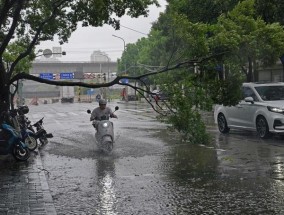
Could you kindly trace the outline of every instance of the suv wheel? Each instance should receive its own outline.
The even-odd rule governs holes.
[[[258,118],[257,116],[256,125],[256,129],[258,134],[260,138],[265,139],[271,136],[271,132],[270,134],[268,124],[266,120],[263,116],[259,116]]]
[[[218,128],[221,133],[228,133],[230,129],[227,125],[227,122],[225,117],[224,114],[220,113],[218,116],[217,120],[218,122]]]

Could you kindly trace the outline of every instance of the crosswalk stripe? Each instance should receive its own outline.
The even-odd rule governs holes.
[[[139,113],[152,111],[154,109],[150,108],[146,108],[148,109],[124,109],[119,111],[124,112],[135,112]]]
[[[79,114],[72,112],[67,113],[74,116],[77,116]]]
[[[66,113],[62,113],[59,112],[57,113],[56,114],[63,117],[65,117],[68,115]]]
[[[57,125],[61,125],[62,123],[57,120],[54,119],[54,121],[55,121]]]
[[[44,113],[44,116],[47,118],[52,118],[54,114]]]
[[[87,115],[91,116],[85,111],[79,111],[77,112],[58,112],[50,113],[52,112],[47,113],[43,113],[39,114],[38,113],[30,114],[27,116],[33,120],[38,120],[44,117],[48,119],[53,118],[60,117],[77,116]],[[149,113],[153,112],[153,109],[151,108],[146,108],[144,109],[120,109],[118,113],[120,112],[123,113]]]

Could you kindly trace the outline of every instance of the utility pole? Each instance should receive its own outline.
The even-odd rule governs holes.
[[[125,92],[125,101],[128,102],[128,86],[126,86],[125,89],[126,89]],[[118,38],[122,40],[124,45],[124,53],[125,51],[125,46],[126,48],[125,41],[123,38],[116,35],[111,35]],[[126,61],[124,64],[124,68],[125,74],[126,76]]]

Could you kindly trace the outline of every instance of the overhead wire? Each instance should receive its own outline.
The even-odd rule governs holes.
[[[141,32],[137,30],[133,29],[129,27],[127,27],[123,25],[120,24],[120,26],[125,28],[136,32],[144,35],[148,35],[148,34]]]

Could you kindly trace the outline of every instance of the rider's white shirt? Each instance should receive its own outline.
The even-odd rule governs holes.
[[[107,107],[103,110],[99,108],[101,107],[98,107],[96,108],[92,111],[90,120],[95,120],[96,116],[99,119],[103,116],[109,117],[112,112],[112,110],[108,107]]]

